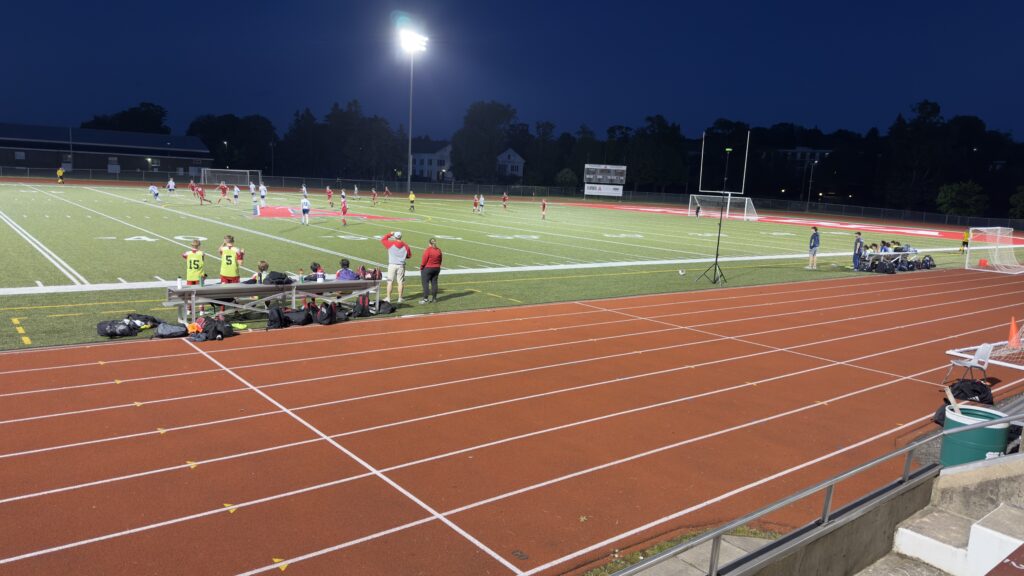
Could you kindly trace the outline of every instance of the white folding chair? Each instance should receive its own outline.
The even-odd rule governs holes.
[[[946,382],[951,372],[957,367],[963,367],[964,371],[959,379],[964,379],[965,375],[974,380],[973,369],[979,369],[982,373],[983,379],[987,380],[987,367],[989,363],[989,359],[994,346],[993,344],[987,343],[979,346],[972,357],[968,359],[956,359],[952,360],[946,375],[943,380],[944,384]]]

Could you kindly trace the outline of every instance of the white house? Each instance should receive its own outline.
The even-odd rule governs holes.
[[[525,161],[517,152],[510,148],[500,154],[497,159],[497,174],[502,177],[506,177],[523,178]]]
[[[436,181],[446,181],[452,179],[451,170],[451,144],[443,141],[433,142],[419,142],[413,141],[413,177],[425,180]]]

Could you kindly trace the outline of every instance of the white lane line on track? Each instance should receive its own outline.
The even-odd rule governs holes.
[[[889,291],[878,286],[895,286],[901,290],[938,285],[950,285],[970,282],[993,276],[976,272],[958,270],[937,270],[919,275],[880,278],[876,275],[797,281],[780,284],[768,284],[759,287],[757,293],[748,293],[745,287],[720,289],[705,293],[715,295],[709,298],[687,299],[630,306],[629,310],[680,304],[688,305],[813,292],[819,293],[823,290],[870,287],[872,292]],[[6,350],[0,351],[0,357],[48,354],[56,350],[80,350],[101,347],[107,349],[120,346],[158,346],[165,342],[158,340],[126,340],[120,341],[53,346],[42,348]],[[401,332],[440,330],[447,328],[502,323],[588,313],[592,311],[586,310],[577,312],[531,316],[407,330]],[[231,351],[295,345],[312,342],[341,340],[352,336],[313,339],[300,342],[287,342],[225,348],[211,353],[217,354]],[[50,370],[87,365],[91,363],[78,363],[17,370],[0,371],[0,375],[41,370]],[[393,324],[388,322],[403,322],[403,317],[379,320],[380,332],[364,334],[371,336],[394,332]],[[446,312],[446,316],[467,316],[507,309],[485,308],[481,309]],[[107,363],[129,362],[190,354],[175,354],[113,360]],[[543,310],[554,306],[565,307],[563,302],[552,302],[519,307],[534,310]],[[644,296],[629,296],[628,301],[659,300],[669,294],[653,294]],[[590,302],[620,302],[626,297],[594,299]],[[237,340],[244,340],[260,332],[241,334]],[[693,296],[694,292],[685,292],[683,296]],[[936,283],[917,284],[926,280]],[[809,286],[806,288],[793,288],[798,286]],[[735,295],[721,296],[726,293]]]
[[[735,340],[751,336],[761,335],[836,323],[846,319],[832,320],[812,324],[772,329],[767,331],[731,337],[718,335],[703,331],[695,327],[680,326],[667,322],[660,321],[658,316],[647,318],[622,313],[635,319],[654,321],[670,327],[664,329],[607,336],[596,339],[588,339],[517,349],[513,349],[470,356],[445,359],[446,362],[511,353],[590,342],[676,331],[685,329],[712,336],[712,340],[707,340],[628,352],[584,359],[565,363],[528,368],[510,372],[514,373],[525,372],[571,364],[591,362],[636,354],[656,352],[687,347],[722,340]],[[262,389],[340,377],[347,377],[384,371],[410,368],[438,362],[436,361],[367,370],[360,372],[346,372],[258,386]],[[73,415],[125,408],[129,409],[134,408],[135,404],[121,404],[59,413],[53,413],[0,421],[1,425]],[[208,396],[214,396],[243,391],[245,389],[239,388],[184,396],[145,401],[152,404],[192,399]],[[786,351],[821,361],[830,362],[836,362],[830,359],[787,349],[774,348],[766,345],[761,345],[754,342],[746,342],[750,344],[771,349],[775,351]],[[237,366],[233,369],[239,369],[268,366],[299,361],[308,361],[312,358],[305,358],[297,360],[287,360],[267,363]],[[319,407],[357,400],[365,397],[355,398],[297,407],[296,410],[300,410]],[[895,374],[872,368],[847,364],[851,367],[890,376]],[[153,376],[126,380],[121,382],[148,380],[178,376],[178,373],[169,375]],[[797,346],[796,348],[846,339],[851,336],[844,336],[839,338],[824,340],[805,345]],[[38,391],[19,392],[1,395],[0,397],[30,394],[51,391],[52,389]],[[535,332],[547,333],[552,330],[541,330],[507,334],[501,336],[520,336]],[[414,388],[388,392],[381,395],[390,395],[424,388]],[[81,385],[77,387],[86,387],[112,384],[112,381],[93,384]],[[347,356],[365,353],[372,353],[372,350],[353,353],[343,353],[335,356]],[[766,317],[757,317],[736,320],[728,322],[758,320]],[[424,346],[424,344],[414,344],[398,348],[414,348]],[[215,370],[190,371],[189,374],[207,373]],[[931,319],[926,321],[905,325],[909,326],[930,323]],[[484,377],[496,377],[504,374],[475,377],[467,380],[473,380]],[[311,359],[322,359],[329,356],[318,356]],[[596,325],[575,326],[570,328],[578,328]],[[601,310],[606,310],[587,304],[587,306]],[[911,312],[916,309],[910,308],[904,311]],[[929,385],[936,386],[931,382],[922,382]],[[873,334],[880,331],[874,331],[864,334]],[[846,306],[839,306],[827,309],[841,308]],[[977,301],[976,296],[969,301]],[[922,310],[931,306],[921,306]],[[463,340],[449,341],[457,343]],[[714,326],[722,322],[710,324]],[[882,332],[890,330],[886,327]],[[1,458],[8,455],[0,455]],[[491,338],[498,336],[487,336]],[[444,385],[453,383],[449,382]]]
[[[56,267],[62,273],[71,280],[73,284],[78,285],[88,284],[88,281],[55,253],[4,213],[0,210],[0,220],[8,225],[11,229],[25,240],[28,244],[34,248]]]
[[[449,519],[443,516],[433,508],[383,473],[310,423],[258,388],[195,345],[192,341],[185,340],[185,343],[207,358],[212,363],[219,367],[226,373],[263,398],[268,402],[319,437],[323,439],[339,451],[400,493],[415,504],[443,523],[477,548],[516,574],[522,574],[522,571]]]

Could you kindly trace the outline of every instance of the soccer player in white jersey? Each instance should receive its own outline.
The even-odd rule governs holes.
[[[358,198],[359,196],[359,192],[358,185],[354,185],[354,191],[353,193],[355,198]]]
[[[236,205],[238,204],[240,191],[239,187],[235,184],[233,187],[233,204]]]
[[[251,181],[250,180],[249,187],[250,193],[252,198],[255,199],[256,195],[256,188],[255,184]]]
[[[159,188],[155,185],[150,185],[148,190],[151,194],[153,198],[154,202],[159,202]]]
[[[171,195],[175,195],[176,184],[173,178],[169,178],[169,179],[166,185],[166,189],[167,189],[169,194]]]
[[[342,188],[341,191],[341,199],[342,203],[348,202],[347,201],[346,192],[344,188]]]
[[[300,202],[301,212],[302,213],[301,222],[304,225],[309,225],[309,215],[311,207],[310,201],[307,197],[303,197]]]
[[[303,183],[301,187],[301,191],[303,196],[303,198],[308,198],[308,193],[306,185]]]
[[[261,182],[259,187],[260,199],[260,207],[266,207],[267,188],[265,184]]]

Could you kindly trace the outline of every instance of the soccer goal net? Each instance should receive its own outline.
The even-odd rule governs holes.
[[[1024,241],[1015,241],[1012,228],[1004,227],[981,227],[969,229],[970,236],[966,252],[965,269],[979,270],[1012,274],[1024,273],[1024,268],[1018,259],[1017,250],[1024,250]]]
[[[753,203],[749,197],[741,196],[717,195],[699,195],[691,194],[689,200],[689,214],[697,216],[699,207],[699,217],[716,217],[720,216],[748,221],[758,221],[758,216]]]
[[[202,168],[201,178],[202,184],[209,184],[216,185],[223,182],[229,185],[248,186],[249,182],[259,185],[262,180],[261,170],[242,170],[222,169]]]

